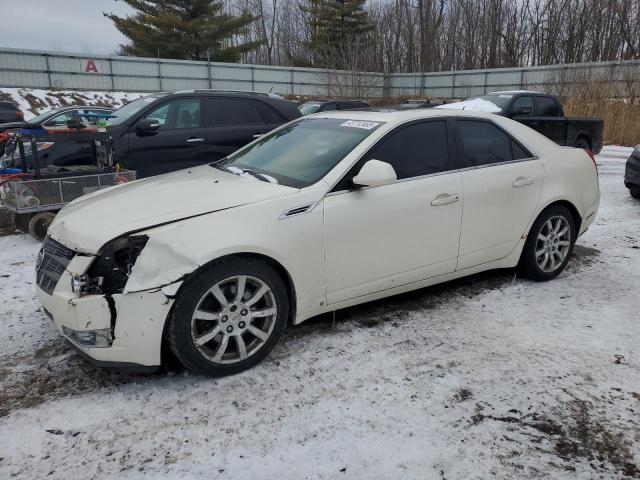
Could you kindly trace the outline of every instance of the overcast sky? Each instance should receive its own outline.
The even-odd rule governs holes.
[[[14,0],[10,2],[16,7],[12,12],[8,12],[5,4],[2,26],[0,30],[0,46],[5,47],[85,53],[106,54],[115,53],[121,43],[125,43],[126,39],[117,30],[111,21],[103,16],[103,12],[115,13],[121,16],[133,11],[123,1],[109,0]],[[0,0],[0,5],[8,2],[8,0]]]

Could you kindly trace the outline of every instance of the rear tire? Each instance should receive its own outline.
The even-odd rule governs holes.
[[[543,211],[536,220],[531,228],[521,256],[519,268],[522,275],[536,281],[545,281],[553,279],[563,271],[568,262],[574,246],[577,235],[575,220],[569,209],[561,205],[555,205]]]
[[[43,241],[47,234],[48,229],[54,219],[56,214],[53,212],[39,212],[32,217],[29,222],[28,230],[32,237],[40,241]]]
[[[166,336],[172,350],[180,361],[189,369],[195,373],[211,376],[221,376],[234,374],[250,368],[265,358],[277,342],[286,325],[289,312],[289,305],[286,287],[278,273],[268,264],[256,259],[236,258],[216,264],[189,279],[182,287],[168,320]]]
[[[16,227],[20,232],[29,234],[29,226],[32,215],[30,214],[16,214],[14,218],[14,222]]]
[[[573,147],[583,149],[592,150],[592,147],[590,141],[585,137],[581,136],[576,139],[576,140]]]

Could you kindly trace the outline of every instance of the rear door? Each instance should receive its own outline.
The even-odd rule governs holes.
[[[277,120],[278,114],[268,117],[270,107],[260,102],[242,98],[210,97],[206,99],[206,119],[207,141],[206,149],[209,161],[219,160],[264,134],[279,124]],[[263,117],[267,117],[266,122]]]
[[[562,115],[559,107],[555,98],[550,96],[534,96],[534,113],[535,117],[539,122],[539,126],[535,129],[542,134],[560,145],[566,144],[566,131],[565,133],[566,120]]]
[[[507,257],[512,252],[523,235],[536,209],[544,175],[544,168],[541,160],[534,156],[493,122],[483,119],[466,120],[458,119],[456,125],[457,149],[463,189],[463,209],[459,255],[457,271]]]
[[[151,108],[142,118],[158,120],[160,127],[156,132],[144,133],[138,132],[134,125],[129,133],[129,151],[127,167],[137,171],[140,178],[169,172],[205,163],[207,162],[205,140],[206,134],[203,122],[203,109],[199,98],[182,97],[168,100]]]

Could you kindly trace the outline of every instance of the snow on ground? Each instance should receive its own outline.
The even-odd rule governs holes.
[[[575,479],[640,477],[640,357],[637,350],[640,337],[640,202],[632,200],[622,183],[624,160],[631,149],[606,149],[598,158],[603,201],[596,222],[580,240],[567,270],[553,282],[535,283],[514,277],[513,271],[488,273],[338,312],[335,329],[328,315],[289,329],[266,361],[248,372],[221,379],[203,378],[178,369],[151,375],[129,375],[96,369],[68,349],[39,309],[33,294],[33,266],[38,244],[23,234],[0,239],[0,478],[81,478],[170,479],[184,478],[327,479],[431,479],[540,478]]]
[[[26,121],[39,114],[51,109],[72,105],[89,106],[108,106],[117,108],[146,94],[142,93],[120,92],[83,91],[63,90],[50,90],[26,88],[0,88],[0,100],[10,100],[17,104],[23,114]]]

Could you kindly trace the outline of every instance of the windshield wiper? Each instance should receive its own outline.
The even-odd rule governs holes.
[[[266,182],[271,183],[267,178],[267,177],[262,174],[259,173],[254,170],[250,169],[240,169],[245,173],[247,173],[260,180]]]

